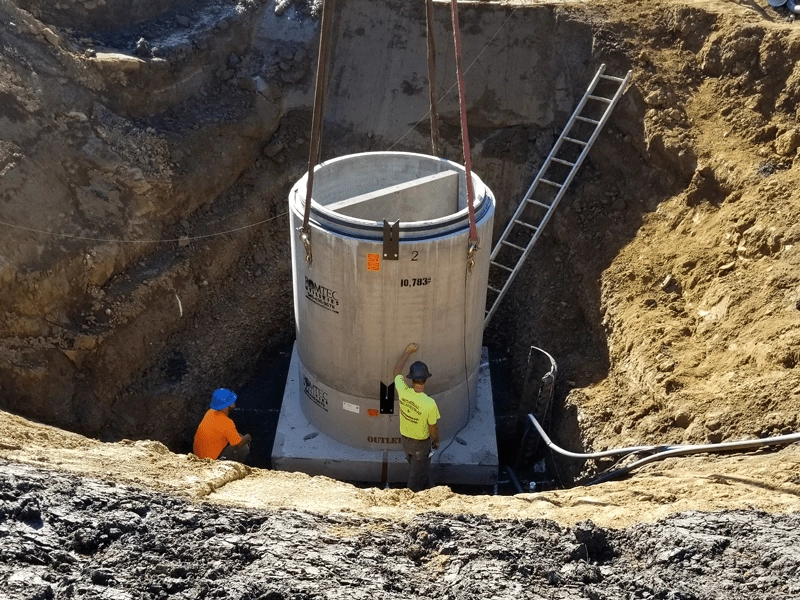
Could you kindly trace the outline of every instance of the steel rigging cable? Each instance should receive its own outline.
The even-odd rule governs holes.
[[[467,124],[465,89],[462,65],[462,56],[458,15],[457,0],[451,0],[453,33],[454,38],[457,78],[459,94],[460,117],[463,149],[465,165],[468,209],[470,226],[470,245],[468,255],[468,265],[472,266],[472,256],[477,249],[479,241],[477,232],[474,209],[474,192],[471,174],[471,156]]]
[[[298,230],[300,239],[306,251],[306,260],[309,265],[312,261],[311,240],[309,224],[315,166],[319,163],[320,153],[320,145],[327,73],[330,45],[331,25],[335,8],[335,0],[325,0],[322,4],[320,39],[315,86],[315,93],[308,165],[307,184],[303,222]]]

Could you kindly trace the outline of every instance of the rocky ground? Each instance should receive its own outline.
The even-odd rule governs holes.
[[[294,510],[270,511],[193,504],[171,496],[5,462],[0,477],[0,589],[6,598],[232,598],[264,600],[326,598],[458,598],[605,599],[654,598],[676,600],[724,598],[795,599],[800,591],[797,574],[800,567],[800,521],[797,514],[779,516],[754,511],[685,512],[655,523],[636,525],[623,530],[604,529],[587,520],[566,528],[550,520],[527,518],[500,520],[483,516],[429,512],[407,521],[331,514],[323,515]]]
[[[627,481],[509,497],[464,497],[442,487],[414,496],[405,490],[362,489],[329,480],[198,461],[185,453],[210,391],[222,383],[240,390],[293,335],[285,193],[306,169],[318,2],[233,0],[63,2],[0,0],[0,409],[2,496],[2,593],[14,597],[161,597],[170,588],[190,596],[225,593],[214,582],[227,582],[241,598],[336,597],[333,583],[354,572],[346,593],[471,597],[524,593],[533,597],[779,598],[796,596],[797,555],[790,549],[800,503],[800,456],[796,446],[739,455],[699,456],[651,465]],[[633,77],[629,88],[485,338],[496,361],[507,365],[506,395],[496,405],[502,459],[513,462],[519,413],[519,386],[530,344],[548,349],[560,365],[552,433],[560,445],[579,450],[643,444],[708,443],[789,433],[800,429],[800,184],[800,30],[793,14],[758,0],[521,1],[465,3],[462,16],[475,169],[498,195],[498,229],[530,181],[598,65]],[[324,155],[376,149],[426,150],[424,43],[420,8],[407,2],[351,0],[340,4]],[[182,526],[223,553],[217,566],[185,565]],[[547,457],[548,465],[563,485],[609,466]],[[441,104],[445,154],[460,161],[456,109],[452,97]],[[260,529],[264,524],[285,530],[293,546],[281,546]],[[123,503],[153,506],[153,514],[119,515]],[[292,547],[308,558],[265,560]],[[168,554],[174,570],[157,571],[157,552]],[[190,511],[217,531],[180,521]],[[109,507],[108,527],[95,526],[100,505]],[[605,534],[609,546],[588,548]],[[591,518],[602,530],[576,525]]]

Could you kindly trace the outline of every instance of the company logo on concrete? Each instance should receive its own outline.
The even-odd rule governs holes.
[[[303,381],[303,390],[306,396],[319,407],[328,412],[328,400],[327,393],[316,385],[312,384],[308,378],[304,376]]]
[[[319,285],[309,278],[305,276],[305,282],[306,298],[315,304],[333,312],[339,314],[338,308],[339,304],[338,292],[329,288]]]

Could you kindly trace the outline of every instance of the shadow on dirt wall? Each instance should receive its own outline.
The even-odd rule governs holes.
[[[583,444],[575,410],[565,411],[564,401],[570,389],[588,387],[608,376],[609,360],[606,336],[601,323],[600,283],[602,275],[620,251],[635,237],[647,214],[653,212],[660,203],[683,190],[691,179],[693,159],[649,154],[643,130],[643,121],[646,107],[639,90],[631,86],[621,101],[597,141],[577,177],[486,331],[485,342],[499,361],[508,360],[509,367],[503,370],[512,381],[503,383],[507,390],[495,407],[502,462],[513,465],[521,436],[526,427],[527,408],[519,403],[529,346],[540,347],[552,354],[558,365],[558,378],[550,428],[555,443],[573,451],[583,451]],[[570,481],[582,467],[582,461],[566,461],[560,457],[560,476]],[[533,180],[535,170],[530,172],[527,182]]]

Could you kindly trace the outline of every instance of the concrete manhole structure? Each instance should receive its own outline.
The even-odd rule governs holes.
[[[481,352],[489,260],[488,252],[476,252],[471,268],[467,265],[470,229],[464,168],[450,161],[426,155],[392,152],[354,154],[324,162],[315,169],[313,199],[310,210],[310,246],[307,251],[296,233],[302,225],[308,174],[289,193],[295,314],[297,336],[272,455],[274,468],[338,477],[348,480],[394,482],[407,480],[407,467],[400,447],[399,410],[392,380],[393,367],[409,341],[420,344],[419,359],[426,362],[434,374],[426,391],[436,398],[442,417],[439,425],[443,449],[433,458],[433,472],[440,483],[487,485],[496,482],[498,463],[492,397],[486,354]],[[491,240],[495,203],[492,191],[472,172],[475,221],[479,239],[488,246]]]

